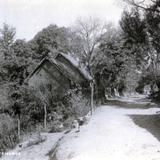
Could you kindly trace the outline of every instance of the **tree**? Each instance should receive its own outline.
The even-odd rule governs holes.
[[[130,12],[126,11],[123,12],[122,17],[120,21],[120,25],[122,30],[123,30],[123,34],[125,42],[125,44],[129,44],[130,43],[132,45],[137,44],[135,45],[140,44],[147,44],[147,36],[146,31],[145,20],[144,22],[141,18],[141,16],[138,10],[136,9],[132,9]]]
[[[81,38],[82,42],[83,49],[82,53],[83,52],[81,56],[82,56],[83,62],[84,60],[90,71],[90,67],[94,52],[96,48],[99,44],[101,38],[104,32],[104,27],[100,21],[99,19],[90,17],[86,19],[84,19],[82,20],[81,18],[77,19],[76,24],[73,30],[74,30],[75,33]]]
[[[17,41],[16,42],[12,44],[11,49],[10,47],[11,52],[9,53],[8,54],[5,59],[1,59],[0,67],[1,75],[1,80],[5,82],[15,82],[19,84],[20,85],[24,82],[25,78],[29,75],[28,68],[33,63],[31,58],[27,56],[29,55],[29,54],[27,50],[22,44]]]
[[[79,52],[79,48],[77,44],[78,44],[77,41],[79,42],[78,37],[68,28],[63,27],[59,27],[55,25],[49,25],[49,26],[45,28],[41,31],[37,33],[35,37],[29,43],[34,54],[36,58],[40,57],[41,58],[47,54],[52,50],[64,52],[64,53],[71,52]]]
[[[144,48],[145,47],[147,49],[140,49],[142,50],[138,53],[141,53],[141,57],[140,60],[144,65],[146,62],[146,66],[145,64],[142,71],[143,72],[143,76],[141,78],[139,82],[138,90],[142,91],[144,86],[147,84],[150,84],[152,90],[154,91],[153,86],[155,85],[160,87],[159,84],[160,78],[159,74],[160,70],[159,68],[160,64],[159,65],[160,55],[159,57],[160,47],[159,43],[160,41],[160,35],[159,37],[160,31],[159,23],[160,17],[160,1],[158,0],[153,0],[149,3],[147,5],[145,0],[143,1],[127,0],[128,3],[131,4],[134,9],[137,10],[137,8],[142,10],[141,22],[143,22],[142,30],[143,29],[144,30],[143,32],[146,36],[148,40],[146,41],[138,47]],[[142,36],[141,32],[136,32],[138,33],[137,37],[140,36]]]
[[[146,11],[160,13],[160,9],[159,11],[158,6],[160,6],[160,1],[158,0],[152,0],[148,2],[147,0],[123,0],[132,6],[136,8],[138,8],[144,11]]]
[[[100,45],[99,48],[100,50],[98,55],[97,58],[99,57],[99,64],[95,65],[96,66],[99,68],[97,71],[98,72],[101,74],[101,80],[104,85],[106,89],[106,92],[108,92],[108,95],[114,95],[115,91],[115,89],[118,91],[120,91],[121,82],[122,79],[125,80],[124,74],[125,72],[125,65],[127,61],[127,54],[126,56],[123,50],[121,30],[113,27],[110,27],[104,35]],[[122,94],[122,90],[120,93]]]
[[[33,68],[35,68],[35,66],[37,63],[37,62],[34,57],[34,52],[33,52],[31,47],[29,43],[24,40],[18,39],[12,44],[12,48],[14,53],[14,60],[15,58],[17,62],[19,67],[21,67],[21,72],[23,75],[24,79],[27,77],[30,72],[32,72]]]
[[[10,52],[12,52],[11,49],[11,45],[13,44],[15,36],[16,33],[15,28],[12,27],[6,24],[3,24],[3,28],[1,29],[0,30],[0,52],[3,54],[2,57],[3,55],[5,60],[7,57],[7,56],[11,56]]]
[[[153,5],[150,6],[150,8],[155,8],[155,11],[146,11],[144,12],[145,18],[144,18],[146,22],[148,34],[149,34],[151,44],[152,44],[157,52],[159,52],[160,50],[160,43],[159,45],[160,39],[160,35],[159,37],[160,29],[159,23],[160,17],[160,13],[157,13],[156,10],[160,8],[160,4],[158,5],[158,0],[157,3]],[[160,3],[160,0],[159,2]]]
[[[17,82],[20,84],[22,84],[24,80],[28,75],[28,73],[27,69],[29,65],[32,60],[28,57],[30,57],[30,50],[27,44],[24,40],[14,40],[15,34],[16,33],[15,28],[12,27],[6,24],[4,24],[2,29],[0,29],[0,50],[2,54],[2,56],[0,60],[1,61],[0,66],[0,73],[1,81],[6,82]]]
[[[146,31],[147,29],[145,21],[142,18],[140,13],[139,10],[135,9],[132,9],[130,12],[126,11],[124,11],[124,12],[121,19],[120,24],[121,27],[123,32],[124,46],[124,47],[129,49],[130,50],[129,54],[133,57],[136,63],[138,70],[143,70],[146,66],[148,58],[147,59],[149,51],[150,53],[150,48],[148,39],[148,35]]]
[[[160,31],[159,21],[160,19],[160,1],[158,0],[154,1],[152,1],[152,3],[148,6],[148,10],[145,10],[144,13],[144,19],[146,23],[148,36],[149,38],[149,43],[150,49],[149,58],[150,62],[146,71],[146,77],[149,76],[150,76],[151,82],[150,80],[151,86],[151,90],[153,85],[151,84],[156,84],[159,90],[160,90],[160,73],[159,75],[160,69],[160,53],[159,55],[160,49],[160,35],[159,37]],[[154,93],[154,90],[153,91]]]
[[[122,80],[126,79],[125,78],[124,73],[126,73],[124,68],[125,68],[126,61],[127,57],[124,52],[123,49],[122,32],[120,28],[117,28],[111,24],[107,24],[109,25],[106,25],[106,32],[101,36],[101,40],[99,41],[99,45],[97,49],[94,51],[96,52],[94,57],[93,57],[91,66],[93,74],[94,74],[95,82],[95,86],[97,94],[96,95],[96,99],[101,99],[103,102],[105,98],[105,94],[111,95],[115,95],[114,94],[116,88],[121,93],[124,91],[120,91],[120,88],[123,88]]]
[[[43,113],[43,105],[40,100],[40,98],[36,96],[35,91],[30,88],[29,89],[27,85],[20,85],[22,86],[16,85],[14,84],[16,83],[10,83],[9,86],[8,94],[9,104],[6,110],[10,116],[12,116],[17,122],[17,126],[18,136],[20,139],[21,131],[21,130],[25,131],[31,127],[30,125],[34,125],[37,123],[42,121]]]

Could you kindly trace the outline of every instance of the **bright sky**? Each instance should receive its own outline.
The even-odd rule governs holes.
[[[1,27],[4,22],[6,23],[15,27],[16,27],[17,33],[17,38],[24,38],[28,40],[34,37],[35,34],[43,28],[49,25],[50,24],[56,24],[59,26],[69,26],[74,23],[77,17],[85,17],[92,16],[99,17],[105,21],[112,21],[112,22],[117,24],[120,18],[122,10],[122,8],[116,4],[115,0],[0,0],[0,25]]]

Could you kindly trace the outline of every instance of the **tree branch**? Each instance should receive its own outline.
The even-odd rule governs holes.
[[[140,1],[142,2],[136,3],[135,0],[124,0],[127,2],[131,5],[144,10],[147,11],[156,12],[160,13],[160,10],[154,8],[154,9],[150,7],[145,7],[139,4],[141,4],[145,2],[145,0]],[[156,3],[156,1],[154,0],[150,0],[154,3]]]

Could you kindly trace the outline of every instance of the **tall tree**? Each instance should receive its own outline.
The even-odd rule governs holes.
[[[130,11],[124,11],[122,15],[122,17],[120,23],[121,28],[122,28],[125,41],[125,43],[130,43],[131,45],[138,44],[143,44],[147,43],[147,38],[145,22],[141,19],[141,16],[138,10],[137,9],[133,9]]]
[[[123,32],[124,46],[124,47],[129,49],[130,51],[128,54],[133,57],[135,61],[138,68],[138,69],[142,70],[145,66],[146,62],[145,57],[149,56],[148,55],[149,48],[148,43],[148,36],[146,30],[146,26],[145,22],[141,17],[139,10],[135,9],[130,10],[132,11],[124,11],[124,12],[121,19],[120,24],[121,27]]]
[[[160,0],[154,0],[150,1],[147,5],[147,1],[146,0],[142,1],[128,0],[126,0],[131,6],[135,8],[135,10],[140,9],[141,9],[143,15],[141,18],[144,23],[144,34],[145,32],[147,39],[148,37],[148,42],[145,42],[143,46],[141,44],[141,48],[144,48],[144,45],[147,50],[142,49],[141,53],[143,53],[142,55],[141,62],[143,62],[142,57],[146,62],[146,64],[143,71],[143,74],[139,83],[138,91],[139,90],[143,91],[142,85],[143,87],[147,84],[150,84],[152,89],[155,84],[156,84],[160,91],[160,85],[159,81],[160,73],[159,75],[160,69],[159,70],[160,62],[159,64],[160,58],[160,53],[159,55],[160,49],[160,35],[159,37],[160,31],[159,23],[160,17]],[[142,36],[140,31],[140,33],[136,36]]]
[[[49,25],[49,26],[45,28],[41,31],[37,33],[35,37],[29,43],[30,47],[31,45],[32,51],[36,54],[34,54],[36,58],[40,57],[41,58],[49,52],[51,51],[49,50],[55,50],[60,51],[65,53],[70,52],[79,52],[80,48],[79,38],[68,28],[63,27],[59,27],[55,25]],[[79,47],[78,45],[79,43]]]
[[[94,52],[96,48],[99,44],[101,38],[104,32],[105,28],[102,24],[100,20],[100,19],[95,18],[91,17],[87,18],[82,20],[81,18],[77,19],[76,24],[73,30],[75,31],[78,36],[82,39],[83,52],[81,56],[82,56],[83,61],[85,61],[85,62],[89,69],[90,69],[90,67]]]
[[[117,91],[121,92],[122,94],[122,91],[119,91],[124,89],[124,84],[123,86],[122,79],[125,81],[124,73],[125,74],[126,73],[125,70],[125,65],[127,62],[127,54],[126,56],[123,50],[123,44],[121,30],[114,27],[115,26],[108,25],[107,31],[104,33],[103,37],[100,42],[99,49],[97,50],[98,54],[97,55],[94,59],[93,68],[94,68],[94,72],[96,72],[96,75],[99,74],[99,78],[105,89],[108,94],[110,95],[114,94],[114,90],[117,89]]]

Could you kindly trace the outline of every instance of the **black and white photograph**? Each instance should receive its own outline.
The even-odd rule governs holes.
[[[160,160],[160,0],[0,0],[0,160]]]

